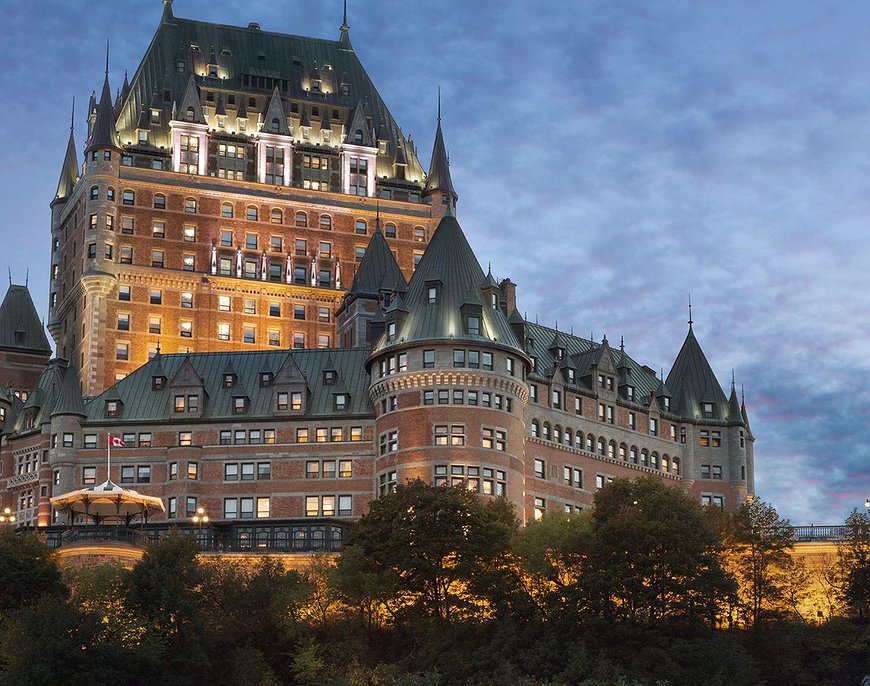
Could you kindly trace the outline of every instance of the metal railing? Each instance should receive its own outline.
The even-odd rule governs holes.
[[[49,547],[59,547],[73,544],[93,542],[120,542],[142,547],[146,546],[150,540],[147,534],[141,530],[136,530],[124,527],[112,527],[88,526],[62,531],[59,537],[46,538]],[[53,541],[55,545],[51,545]]]
[[[847,532],[847,527],[843,525],[811,525],[807,526],[794,526],[794,533],[791,539],[795,542],[834,542],[844,540]]]

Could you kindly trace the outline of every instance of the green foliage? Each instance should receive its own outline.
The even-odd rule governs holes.
[[[68,590],[63,581],[61,571],[53,552],[47,549],[41,538],[34,534],[26,533],[19,535],[7,532],[0,535],[0,618],[20,606],[32,604],[47,596],[58,598],[66,597]]]
[[[840,598],[851,615],[861,620],[870,619],[870,516],[866,513],[859,513],[855,509],[846,520],[846,537],[840,546],[841,567],[843,571],[842,587],[840,593]]]
[[[745,502],[729,522],[723,535],[728,552],[728,568],[739,584],[735,619],[740,623],[754,627],[760,627],[766,618],[774,618],[793,611],[788,592],[790,579],[800,571],[800,566],[794,562],[790,554],[794,530],[788,521],[780,518],[775,508],[756,497]]]
[[[501,500],[485,502],[463,488],[431,487],[417,480],[399,486],[396,491],[373,502],[368,512],[352,530],[350,545],[362,551],[363,570],[369,577],[391,585],[396,601],[391,613],[412,614],[445,622],[471,616],[486,611],[486,600],[501,579],[498,562],[508,549],[510,538],[517,525],[512,509]]]

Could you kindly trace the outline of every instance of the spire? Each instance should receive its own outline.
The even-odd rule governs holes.
[[[349,32],[350,28],[348,24],[347,15],[347,0],[345,0],[344,3],[343,22],[340,28],[340,37],[339,42],[342,48],[346,50],[353,50],[349,36]]]
[[[162,20],[163,23],[171,23],[174,19],[172,8],[173,0],[163,0],[164,7],[163,11]]]
[[[692,309],[691,294],[689,294],[688,299],[688,311],[689,315],[688,322],[689,327],[691,328],[693,324]]]
[[[428,194],[439,191],[447,195],[446,204],[450,210],[459,198],[453,186],[449,168],[449,161],[444,142],[441,121],[441,102],[439,89],[438,95],[437,124],[435,140],[424,192]]]
[[[50,416],[69,415],[86,416],[82,395],[81,387],[75,371],[72,367],[66,367],[62,381],[58,390],[53,410]]]
[[[85,151],[86,154],[96,149],[105,148],[120,149],[117,140],[117,134],[115,130],[114,111],[113,102],[110,89],[108,72],[109,66],[109,49],[107,40],[105,75],[102,91],[91,136]]]
[[[739,424],[743,422],[742,412],[736,391],[736,385],[734,379],[734,372],[732,369],[732,380],[730,396],[728,402],[728,418],[730,423],[735,423]]]
[[[76,151],[74,132],[75,100],[73,97],[70,130],[70,135],[60,177],[58,184],[54,201],[64,201],[68,199],[72,193],[73,189],[79,178],[79,170]]]

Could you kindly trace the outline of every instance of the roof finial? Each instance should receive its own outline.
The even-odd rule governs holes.
[[[8,266],[8,276],[10,288],[12,285],[11,266]]]
[[[73,96],[72,100],[71,119],[70,130],[72,133],[74,129],[75,107],[75,96]]]
[[[732,388],[732,392],[734,392],[736,387],[735,371],[733,367],[732,370],[732,382],[731,386]]]
[[[379,199],[377,199],[376,202],[376,229],[377,231],[380,227],[380,220],[379,203]]]
[[[558,320],[556,320],[555,323],[555,329],[557,332],[559,331]]]
[[[688,323],[690,328],[692,327],[693,323],[692,313],[692,309],[691,294],[689,294],[688,299],[689,318]]]
[[[741,404],[745,406],[745,400],[744,385],[745,384],[741,383]]]
[[[437,120],[440,125],[441,119],[441,88],[439,85],[437,93]]]
[[[620,344],[620,349],[623,353],[624,351],[624,335],[621,335]]]
[[[156,354],[159,355],[161,354],[161,348],[160,339],[158,338],[156,349]]]
[[[342,29],[348,29],[349,27],[347,20],[347,0],[344,0],[343,19]]]
[[[26,289],[29,285],[29,268],[27,268],[26,273],[25,283],[25,287]]]
[[[106,78],[108,78],[109,72],[109,38],[107,38],[106,43],[106,53],[105,74]]]

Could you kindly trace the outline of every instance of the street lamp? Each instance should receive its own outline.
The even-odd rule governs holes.
[[[204,524],[208,524],[209,518],[204,508],[200,506],[197,509],[195,514],[192,518],[193,522],[197,525],[197,540],[200,545],[202,545],[202,528]]]
[[[0,515],[0,522],[3,526],[4,530],[7,530],[9,526],[15,523],[17,519],[16,517],[12,512],[10,507],[5,507]]]
[[[866,499],[864,504],[866,509],[870,510],[870,497],[869,497]]]

